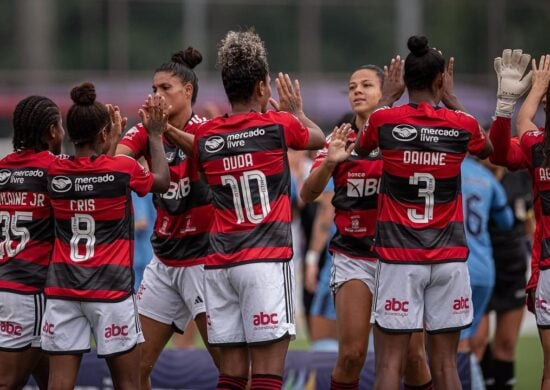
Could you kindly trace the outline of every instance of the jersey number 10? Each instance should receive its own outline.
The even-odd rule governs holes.
[[[242,198],[244,202],[244,208],[248,221],[255,224],[259,224],[267,215],[271,209],[267,185],[267,180],[265,174],[259,170],[251,170],[243,173],[239,180],[231,175],[225,175],[221,176],[221,181],[222,185],[228,185],[231,189],[238,224],[245,222],[245,217],[241,200]],[[255,211],[253,199],[251,191],[251,182],[256,181],[259,192],[259,200],[261,209],[259,213]]]

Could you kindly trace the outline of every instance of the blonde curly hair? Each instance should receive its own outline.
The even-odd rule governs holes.
[[[260,81],[265,81],[269,71],[269,66],[267,60],[267,52],[265,48],[264,43],[254,29],[250,29],[245,31],[229,31],[226,35],[220,42],[218,46],[218,66],[221,70],[224,88],[230,102],[248,102],[252,97],[256,84]]]

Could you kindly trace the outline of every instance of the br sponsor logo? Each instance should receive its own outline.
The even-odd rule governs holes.
[[[453,304],[452,305],[454,313],[465,313],[469,311],[470,309],[470,299],[467,297],[460,297],[458,298],[453,300]]]
[[[57,192],[62,193],[69,191],[72,187],[72,182],[69,177],[63,176],[56,176],[52,179],[51,184],[51,186],[53,190],[53,191]]]
[[[264,313],[263,311],[259,313],[254,315],[253,316],[253,324],[256,329],[275,329],[278,324],[278,317],[277,313]]]
[[[2,169],[4,170],[0,170],[0,185],[4,185],[8,183],[11,176],[11,171],[6,169]]]
[[[119,326],[115,324],[111,324],[111,325],[106,327],[104,331],[104,335],[105,339],[109,339],[115,337],[120,337],[118,336],[124,337],[128,336],[128,327],[127,325]]]
[[[160,195],[161,198],[168,200],[179,200],[184,198],[189,195],[190,191],[190,181],[189,177],[185,177],[176,182],[170,182],[170,185],[168,191]]]
[[[416,128],[410,125],[405,124],[401,124],[396,126],[392,129],[392,134],[395,139],[399,141],[409,142],[410,141],[414,140],[417,136],[418,132]]]
[[[355,198],[371,196],[377,194],[379,191],[380,185],[380,181],[376,178],[353,178],[347,177],[347,196],[351,198]]]
[[[42,334],[46,335],[47,336],[52,336],[54,335],[54,331],[55,325],[52,323],[48,323],[48,321],[44,321],[44,324],[42,328]]]
[[[211,136],[206,140],[205,145],[205,150],[210,153],[215,153],[221,150],[225,146],[225,142],[223,138],[220,136]]]
[[[409,300],[399,300],[396,298],[386,299],[384,306],[385,313],[388,315],[408,316],[409,308]]]
[[[11,336],[19,337],[22,335],[22,331],[23,329],[21,325],[7,321],[0,321],[0,333]]]

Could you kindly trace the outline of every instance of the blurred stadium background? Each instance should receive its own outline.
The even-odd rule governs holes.
[[[191,45],[203,52],[204,60],[196,69],[200,82],[197,112],[202,113],[214,106],[224,113],[227,106],[216,64],[216,44],[227,30],[254,26],[266,43],[272,73],[284,71],[301,80],[306,112],[327,131],[348,108],[346,94],[348,73],[364,63],[385,64],[394,54],[406,55],[406,38],[413,33],[427,34],[431,44],[456,59],[455,78],[457,94],[467,109],[482,123],[489,123],[494,108],[495,82],[491,61],[506,47],[521,48],[537,57],[550,51],[547,39],[550,22],[550,1],[532,0],[515,1],[506,0],[237,0],[8,0],[0,2],[0,38],[2,49],[0,60],[0,154],[10,150],[11,114],[17,102],[28,94],[42,94],[50,97],[66,111],[69,105],[69,88],[79,82],[89,80],[95,82],[100,101],[118,104],[131,123],[137,121],[137,108],[149,92],[154,69],[169,58],[172,53]],[[518,360],[518,390],[539,387],[542,358],[532,315],[527,315]],[[306,342],[298,342],[297,346],[306,347]]]

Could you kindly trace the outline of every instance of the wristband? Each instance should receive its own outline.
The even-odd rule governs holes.
[[[318,251],[312,250],[308,250],[304,259],[305,259],[305,264],[308,265],[317,265],[319,262],[319,258],[320,254]]]
[[[516,99],[502,98],[498,98],[497,101],[495,113],[495,116],[500,117],[511,118],[513,114],[515,105],[517,101]]]

